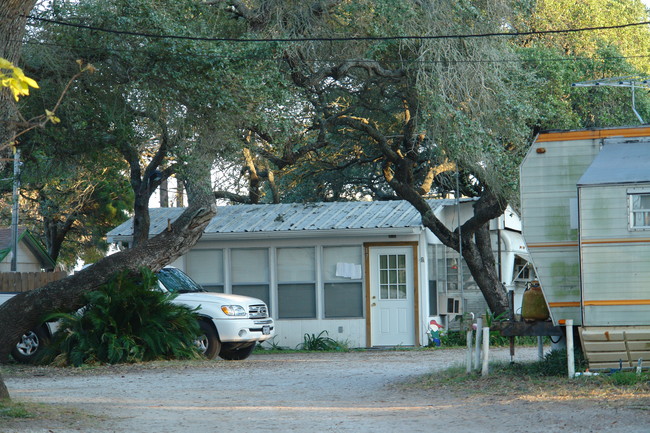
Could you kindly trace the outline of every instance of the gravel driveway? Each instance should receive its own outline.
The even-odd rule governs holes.
[[[464,362],[464,351],[451,349],[432,351],[373,351],[349,353],[254,355],[246,361],[201,363],[197,366],[177,363],[162,363],[156,367],[142,366],[104,368],[88,372],[66,369],[53,374],[46,370],[27,370],[25,375],[6,375],[5,380],[14,400],[36,402],[79,411],[86,415],[72,414],[69,420],[18,420],[0,427],[2,433],[128,432],[133,433],[214,432],[223,430],[245,432],[511,432],[650,432],[649,411],[624,405],[616,409],[585,400],[534,402],[518,399],[450,395],[436,390],[419,390],[396,386],[416,376]],[[518,348],[517,360],[535,359],[536,348]],[[507,348],[491,350],[491,359],[509,359]]]

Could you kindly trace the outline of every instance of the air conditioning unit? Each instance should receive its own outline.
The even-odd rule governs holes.
[[[448,315],[457,315],[462,314],[462,302],[460,297],[455,297],[442,294],[439,297],[439,314]]]

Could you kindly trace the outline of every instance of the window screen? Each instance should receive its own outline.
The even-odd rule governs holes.
[[[213,250],[192,250],[187,253],[186,260],[186,268],[188,275],[202,286],[208,291],[223,292],[224,277],[223,266],[223,250],[219,249]]]
[[[315,248],[277,248],[278,303],[278,317],[286,319],[299,318],[316,318],[316,292],[315,277]]]
[[[233,283],[268,283],[269,278],[268,249],[233,249],[231,252],[231,261],[232,279]]]
[[[362,259],[362,251],[361,247],[353,247],[325,247],[323,250],[323,277],[324,281],[341,281],[360,280],[362,277],[361,271]]]
[[[323,247],[324,310],[325,318],[363,318],[364,312],[362,278],[362,248],[358,246],[342,246],[340,247]]]
[[[241,295],[254,297],[262,300],[270,308],[269,271],[269,256],[268,249],[232,249],[231,254],[232,293]]]
[[[269,288],[268,284],[259,284],[255,285],[251,284],[242,284],[238,285],[233,285],[232,292],[235,294],[253,297],[262,300],[267,306],[270,310],[270,303]]]
[[[278,317],[282,319],[312,318],[316,318],[316,309],[315,284],[278,284]]]
[[[315,281],[315,248],[278,248],[277,253],[277,267],[278,281],[283,282],[296,282]]]
[[[325,283],[324,288],[324,296],[325,318],[363,318],[363,291],[361,282],[351,282],[349,283]]]

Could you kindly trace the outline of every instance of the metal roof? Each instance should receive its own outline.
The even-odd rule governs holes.
[[[392,229],[421,227],[421,217],[415,208],[407,201],[381,201],[374,202],[295,203],[221,206],[217,208],[217,213],[205,229],[204,234],[219,234],[324,231],[364,229]],[[150,208],[150,235],[155,235],[167,228],[169,222],[175,220],[183,212],[185,208]],[[109,242],[126,238],[132,236],[132,218],[106,234]],[[428,200],[432,210],[437,213],[445,206],[455,205],[456,200]]]
[[[650,141],[647,138],[639,140],[632,140],[606,143],[603,147],[592,163],[576,184],[580,186],[587,185],[618,184],[650,182]]]

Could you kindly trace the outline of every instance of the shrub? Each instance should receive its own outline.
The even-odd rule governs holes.
[[[448,331],[441,334],[441,338],[442,346],[451,347],[466,347],[466,331]],[[509,346],[509,337],[505,337],[496,331],[490,331],[490,347],[498,347]],[[520,345],[537,345],[537,337],[527,337],[517,336],[515,339],[515,344]],[[548,337],[544,337],[546,342],[548,342]],[[472,341],[475,342],[475,336],[473,336]]]
[[[530,363],[516,364],[513,366],[515,370],[519,370],[522,374],[546,377],[549,376],[568,376],[567,357],[567,353],[566,349],[560,349],[558,350],[553,350],[545,354],[544,359],[540,361]],[[575,348],[574,354],[575,370],[580,371],[585,370],[588,364],[582,352],[579,348]]]
[[[338,351],[347,350],[348,346],[346,343],[340,342],[329,337],[327,331],[323,331],[317,335],[305,333],[303,343],[300,344],[298,348],[305,350],[316,351]]]
[[[171,302],[174,296],[157,290],[157,278],[149,269],[143,269],[139,278],[135,279],[124,273],[116,275],[106,284],[84,296],[88,305],[78,312],[71,314],[57,314],[52,317],[61,320],[59,331],[54,335],[52,348],[62,353],[67,362],[76,366],[94,362],[111,363],[129,363],[159,359],[182,359],[199,357],[195,341],[200,332],[196,315],[192,309]]]

